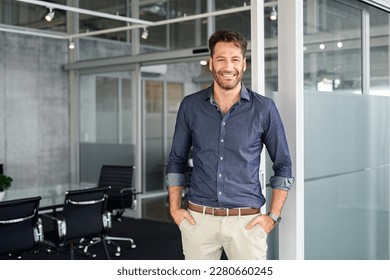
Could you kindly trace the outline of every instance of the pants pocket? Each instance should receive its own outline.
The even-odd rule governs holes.
[[[266,238],[268,235],[265,230],[264,230],[260,224],[256,224],[256,226],[254,227],[258,228],[259,233],[261,237]]]

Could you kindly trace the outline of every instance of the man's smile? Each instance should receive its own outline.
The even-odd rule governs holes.
[[[229,73],[221,73],[221,76],[227,78],[234,78],[236,75],[237,74]]]

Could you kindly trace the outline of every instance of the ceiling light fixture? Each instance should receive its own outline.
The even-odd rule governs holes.
[[[78,8],[70,6],[53,3],[48,1],[30,0],[14,0],[16,1],[42,6],[53,9],[67,11],[82,14],[92,15],[93,16],[106,18],[111,19],[133,23],[148,25],[153,24],[152,22],[139,19],[129,18],[131,17],[120,16],[112,14],[93,11],[91,10]],[[63,2],[68,2],[66,1],[60,1]]]
[[[75,48],[75,44],[73,40],[69,40],[68,48],[72,50]]]
[[[277,20],[277,12],[275,8],[275,5],[274,7],[273,5],[272,10],[270,14],[270,20],[274,21]]]
[[[47,33],[44,31],[35,31],[34,35],[36,36],[57,38],[62,39],[71,39],[89,37],[105,34],[126,31],[143,28],[150,26],[161,26],[175,23],[192,21],[198,19],[205,19],[210,17],[214,17],[222,15],[239,13],[251,10],[251,5],[246,5],[227,9],[192,15],[186,17],[176,18],[172,18],[155,22],[132,18],[97,12],[90,10],[77,8],[65,5],[62,5],[50,2],[35,0],[14,0],[16,1],[47,7],[58,10],[62,10],[81,14],[85,14],[94,16],[129,22],[135,24],[87,32],[69,35],[54,35]],[[16,31],[22,34],[28,34],[32,35],[33,31],[27,30],[23,29]],[[15,32],[13,29],[10,31],[10,28],[2,28],[0,23],[0,31],[11,32]],[[264,4],[267,7],[274,6],[273,2],[268,2]]]
[[[142,33],[141,38],[146,40],[148,37],[148,32],[147,28],[144,28],[143,32]]]
[[[54,17],[55,13],[52,8],[49,8],[49,13],[45,16],[45,20],[48,22],[51,22]]]

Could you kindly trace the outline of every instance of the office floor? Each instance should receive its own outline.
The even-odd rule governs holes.
[[[147,219],[165,222],[173,222],[169,212],[169,206],[167,203],[167,198],[166,196],[162,196],[160,197],[159,197],[143,199],[142,204],[142,218]]]
[[[169,210],[168,197],[166,196],[161,196],[159,197],[158,197],[143,199],[142,206],[142,216],[144,219],[148,219],[157,221],[168,222],[173,223],[173,220],[170,215]],[[184,198],[183,197],[182,206],[184,208],[185,208],[187,203],[186,199]]]

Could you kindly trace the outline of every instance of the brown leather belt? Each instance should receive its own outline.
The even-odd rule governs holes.
[[[203,213],[216,216],[237,216],[252,215],[260,213],[260,209],[258,208],[213,208],[194,204],[189,202],[188,205],[188,209],[196,212]]]

